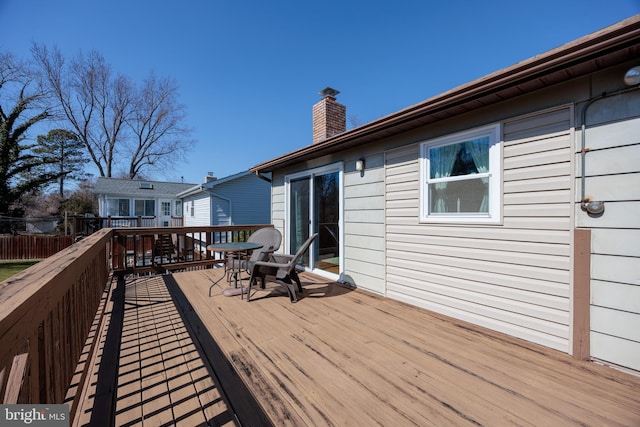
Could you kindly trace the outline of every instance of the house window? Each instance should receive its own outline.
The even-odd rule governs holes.
[[[175,213],[174,215],[178,217],[182,216],[182,201],[178,200],[175,203]]]
[[[190,209],[190,216],[193,217],[195,216],[194,206],[194,202],[192,199]]]
[[[496,125],[481,128],[424,142],[421,146],[421,220],[440,222],[474,222],[495,223],[500,221],[501,203],[501,159],[500,126]]]
[[[161,202],[161,215],[166,216],[170,216],[171,214],[171,202],[168,202],[165,201]]]
[[[135,216],[155,216],[155,200],[134,200],[134,208]]]
[[[111,198],[107,200],[107,214],[110,216],[130,216],[130,203],[129,199],[117,199]]]

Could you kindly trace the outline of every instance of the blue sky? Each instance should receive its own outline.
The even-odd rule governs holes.
[[[318,91],[328,86],[339,89],[338,101],[347,106],[347,117],[355,117],[359,124],[370,122],[450,89],[546,51],[639,13],[640,0],[541,0],[532,2],[452,0],[439,2],[423,0],[397,0],[393,2],[350,0],[305,1],[301,0],[240,1],[194,0],[181,2],[157,0],[0,0],[0,49],[27,58],[33,41],[59,47],[67,57],[94,49],[100,52],[118,73],[126,74],[139,82],[153,70],[158,76],[172,76],[179,84],[180,102],[187,106],[188,123],[196,140],[187,162],[150,178],[200,183],[209,171],[222,178],[311,143],[311,106],[319,100]]]

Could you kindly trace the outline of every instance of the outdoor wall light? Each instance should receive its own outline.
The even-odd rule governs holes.
[[[364,174],[365,162],[363,158],[360,159],[355,162],[355,169],[360,172],[361,176]]]
[[[599,215],[603,213],[605,209],[605,205],[603,201],[582,201],[581,204],[581,208],[591,215]]]
[[[581,174],[581,200],[580,205],[582,210],[587,212],[589,215],[599,217],[605,212],[605,202],[589,200],[586,196],[586,155],[589,151],[586,145],[586,127],[587,109],[595,102],[604,98],[625,93],[639,89],[640,79],[640,66],[636,66],[629,69],[624,76],[624,83],[629,87],[610,92],[606,92],[592,98],[586,103],[582,111],[581,118]]]
[[[640,83],[640,66],[635,66],[637,67],[633,67],[627,71],[624,77],[624,83],[628,86],[634,86]]]

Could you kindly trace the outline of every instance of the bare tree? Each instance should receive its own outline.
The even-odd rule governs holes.
[[[184,127],[183,123],[186,116],[184,107],[177,102],[177,86],[173,80],[168,78],[159,79],[152,73],[144,82],[133,102],[134,108],[127,121],[136,142],[129,145],[131,157],[129,176],[132,179],[139,176],[141,171],[146,168],[161,169],[172,164],[178,159],[182,159],[193,143],[189,138],[191,130]]]
[[[126,77],[119,75],[113,77],[110,67],[99,53],[93,51],[87,56],[80,54],[66,66],[64,58],[57,48],[50,50],[45,46],[34,44],[32,51],[44,74],[44,78],[59,103],[62,115],[82,142],[101,176],[112,177],[117,145],[124,139],[126,115],[130,113],[131,103],[131,84]]]
[[[61,114],[81,140],[101,176],[111,177],[116,173],[115,168],[125,169],[128,162],[128,176],[132,179],[138,177],[146,170],[183,158],[189,146],[188,139],[191,131],[181,124],[185,118],[184,107],[177,103],[177,87],[168,79],[158,80],[152,73],[139,90],[127,76],[113,73],[110,66],[100,54],[94,51],[87,56],[80,54],[66,66],[64,58],[57,48],[50,50],[45,46],[34,44],[32,52],[60,106]]]

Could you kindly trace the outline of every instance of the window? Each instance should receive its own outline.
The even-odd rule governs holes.
[[[130,216],[130,203],[129,199],[115,199],[111,198],[107,200],[107,214],[110,216]]]
[[[425,142],[421,146],[421,220],[441,222],[477,222],[494,223],[500,221],[501,201],[501,158],[500,129],[499,125],[493,125]]]
[[[190,216],[193,217],[195,216],[194,206],[194,202],[192,199],[191,203],[190,212]]]
[[[134,200],[134,212],[135,216],[155,216],[155,200]]]
[[[175,213],[174,215],[178,217],[182,216],[182,202],[181,200],[177,200],[176,202],[175,200]]]
[[[170,216],[171,214],[171,202],[164,201],[162,202],[161,203],[161,215],[166,216]]]

